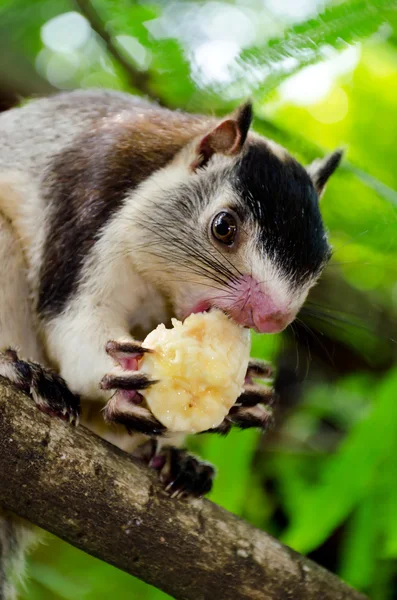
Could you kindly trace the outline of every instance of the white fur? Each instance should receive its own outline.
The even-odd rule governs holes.
[[[16,384],[18,383],[18,379],[16,376],[16,374],[15,370],[12,366],[7,360],[3,360],[1,353],[0,356],[0,376],[1,376]]]
[[[110,392],[99,390],[99,383],[104,375],[113,368],[113,361],[105,354],[105,346],[108,340],[133,340],[132,333],[136,332],[142,338],[159,323],[168,319],[165,297],[140,275],[134,262],[134,250],[139,241],[139,232],[134,229],[134,218],[144,205],[160,195],[166,198],[166,192],[180,182],[181,170],[179,166],[172,165],[157,172],[133,192],[125,206],[107,226],[102,237],[95,246],[84,267],[79,291],[63,314],[53,319],[46,327],[46,348],[51,361],[59,366],[60,372],[73,390],[90,399],[109,399]]]
[[[31,549],[39,542],[43,532],[24,520],[9,513],[2,513],[0,510],[0,555],[5,558],[1,565],[5,569],[7,576],[6,581],[0,580],[0,596],[1,600],[17,600],[18,596],[17,591],[18,587],[23,587],[25,571],[25,555],[27,551]]]

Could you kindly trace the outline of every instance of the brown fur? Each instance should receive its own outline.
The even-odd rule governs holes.
[[[72,147],[58,154],[52,163],[46,185],[46,195],[51,206],[47,237],[40,276],[39,313],[48,316],[60,311],[77,284],[79,271],[83,260],[94,243],[101,228],[121,205],[126,193],[133,190],[156,170],[166,165],[185,144],[197,135],[206,133],[211,126],[211,120],[204,117],[192,116],[160,109],[143,109],[139,112],[124,112],[119,115],[103,118],[75,141]]]

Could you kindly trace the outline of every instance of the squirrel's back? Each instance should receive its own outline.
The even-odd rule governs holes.
[[[62,93],[50,97],[33,100],[19,107],[6,111],[0,115],[0,172],[6,170],[21,170],[39,178],[43,168],[61,149],[71,145],[74,139],[105,119],[127,111],[133,115],[143,111],[157,111],[161,109],[144,100],[126,93],[104,90],[77,91]]]
[[[207,129],[212,120],[207,117],[169,110],[126,93],[103,90],[87,90],[61,93],[48,98],[37,99],[0,115],[0,212],[11,221],[22,244],[29,266],[29,278],[33,287],[37,287],[39,266],[46,238],[51,238],[50,232],[68,227],[74,240],[80,238],[75,229],[80,225],[83,240],[80,245],[82,253],[85,239],[88,248],[91,237],[103,223],[119,206],[127,191],[133,189],[158,169],[166,165],[190,139]]]

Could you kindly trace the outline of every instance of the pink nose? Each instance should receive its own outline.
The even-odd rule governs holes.
[[[279,312],[276,312],[265,315],[257,314],[258,315],[253,314],[254,328],[260,333],[276,333],[280,332],[288,326],[291,321],[290,315]]]
[[[262,314],[254,312],[249,313],[249,307],[246,307],[246,309],[241,311],[237,311],[232,308],[227,310],[231,317],[238,323],[244,326],[254,329],[260,333],[277,333],[286,328],[291,321],[290,315],[279,312]]]
[[[234,286],[234,291],[232,297],[222,298],[216,299],[216,305],[220,308],[224,309],[237,323],[254,329],[261,333],[276,333],[281,331],[288,326],[295,316],[288,306],[282,306],[270,298],[262,289],[259,283],[251,277],[246,275],[240,279],[238,283]]]

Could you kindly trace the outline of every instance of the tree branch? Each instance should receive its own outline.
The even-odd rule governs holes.
[[[2,382],[0,389],[0,503],[6,508],[51,532],[75,546],[167,592],[179,600],[204,600],[212,597],[221,600],[319,600],[364,600],[364,596],[345,585],[332,574],[207,500],[182,501],[172,500],[165,495],[154,474],[127,455],[82,427],[75,429],[38,411],[30,399]]]
[[[113,37],[107,30],[99,15],[90,0],[73,0],[81,13],[89,22],[92,28],[95,32],[104,42],[108,51],[125,72],[129,84],[144,95],[155,100],[158,104],[166,106],[166,104],[156,91],[153,90],[150,75],[146,72],[139,71],[121,52],[117,43]]]

